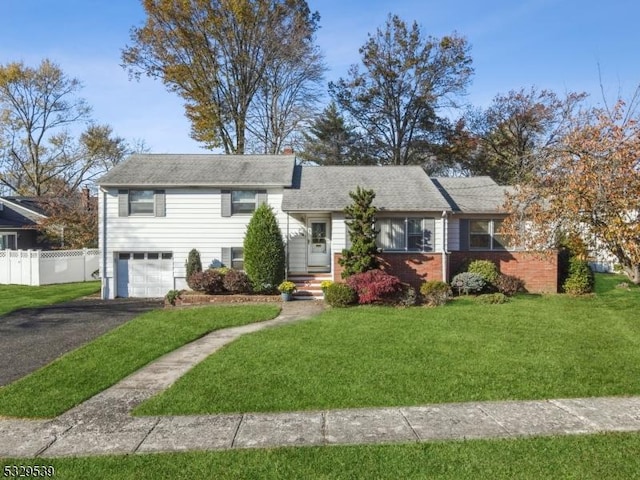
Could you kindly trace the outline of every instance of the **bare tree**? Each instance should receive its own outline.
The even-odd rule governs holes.
[[[144,0],[143,4],[147,15],[146,24],[140,28],[133,28],[131,37],[134,44],[123,51],[123,64],[133,76],[138,77],[142,74],[161,79],[168,89],[177,93],[185,100],[185,111],[192,125],[191,136],[210,148],[222,147],[227,154],[241,154],[245,152],[249,113],[257,93],[265,83],[265,79],[282,61],[282,55],[286,48],[312,44],[319,17],[317,13],[312,14],[305,0],[188,0],[180,2],[155,0]],[[297,58],[297,66],[318,61],[317,57],[305,55]],[[301,48],[299,52],[314,54],[314,48]]]
[[[0,185],[14,194],[35,195],[55,195],[65,190],[73,190],[83,183],[89,182],[123,157],[126,151],[125,139],[114,136],[110,126],[92,124],[90,116],[90,109],[85,100],[78,96],[81,85],[80,81],[69,77],[53,62],[44,59],[38,68],[30,68],[21,63],[10,63],[0,67]],[[86,131],[77,139],[71,135],[70,128],[86,125]]]

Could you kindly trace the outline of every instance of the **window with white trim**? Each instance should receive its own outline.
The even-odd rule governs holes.
[[[233,190],[231,193],[231,214],[249,214],[255,211],[257,203],[257,191],[249,190]]]
[[[406,217],[408,218],[379,218],[376,223],[376,227],[379,231],[377,238],[377,245],[384,251],[412,251],[425,252],[434,250],[434,238],[435,220],[432,218],[428,218]]]
[[[501,230],[503,219],[474,219],[469,221],[469,250],[504,250],[509,248],[510,244],[508,236],[502,233]]]
[[[129,215],[154,215],[155,211],[155,207],[154,190],[129,190]]]

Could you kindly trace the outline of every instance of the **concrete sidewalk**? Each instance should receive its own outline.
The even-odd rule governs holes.
[[[304,319],[314,315],[322,309],[322,303],[311,301],[286,302],[280,316],[273,320],[214,332],[161,358],[75,408],[52,420],[0,419],[0,457],[45,457],[187,451],[267,447],[416,442],[440,440],[596,433],[610,431],[640,431],[640,397],[627,397],[526,401],[477,402],[406,407],[311,411],[267,414],[243,414],[153,417],[131,417],[130,412],[135,406],[167,388],[188,370],[221,347],[243,334]]]

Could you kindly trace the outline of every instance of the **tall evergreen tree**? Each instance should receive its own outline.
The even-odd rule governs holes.
[[[358,186],[355,192],[348,193],[354,202],[345,208],[346,223],[351,241],[351,247],[343,250],[339,263],[343,268],[342,277],[346,278],[354,274],[378,268],[379,264],[377,257],[378,249],[376,243],[376,238],[379,232],[375,227],[377,208],[373,204],[375,194],[373,190],[367,190]]]
[[[285,272],[285,251],[283,237],[273,210],[266,204],[262,204],[255,210],[247,227],[243,248],[244,269],[252,284],[254,291],[259,292],[271,292],[283,281]]]
[[[353,126],[347,124],[346,120],[339,111],[335,102],[331,102],[309,127],[309,131],[303,133],[303,151],[299,154],[302,159],[322,165],[342,165],[371,163],[361,147],[362,143]]]

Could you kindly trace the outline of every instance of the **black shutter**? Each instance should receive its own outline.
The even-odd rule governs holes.
[[[460,219],[460,251],[469,251],[469,219]]]

